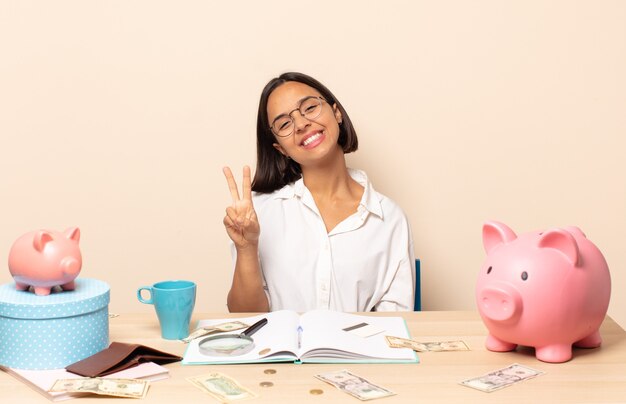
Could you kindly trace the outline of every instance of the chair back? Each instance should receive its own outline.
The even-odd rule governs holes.
[[[420,279],[421,271],[421,264],[420,259],[416,259],[415,262],[416,269],[415,288],[415,294],[414,311],[421,311],[421,277]]]

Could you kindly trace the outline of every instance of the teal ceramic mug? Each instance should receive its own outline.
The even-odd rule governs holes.
[[[172,340],[181,339],[187,337],[189,333],[189,325],[195,304],[196,292],[196,283],[184,280],[171,280],[156,283],[151,286],[140,287],[137,291],[137,298],[141,303],[154,305],[160,323],[162,338]],[[142,293],[144,290],[148,292],[149,298],[144,300]]]

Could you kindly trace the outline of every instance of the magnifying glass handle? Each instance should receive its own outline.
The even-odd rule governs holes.
[[[263,318],[248,328],[243,332],[242,331],[242,335],[249,336],[253,335],[254,333],[267,324],[268,321],[267,318]]]

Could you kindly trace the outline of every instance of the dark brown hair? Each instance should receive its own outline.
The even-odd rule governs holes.
[[[289,159],[274,148],[273,144],[276,143],[276,139],[270,128],[267,113],[268,100],[271,93],[281,85],[287,82],[299,82],[316,89],[329,105],[336,104],[342,116],[342,121],[339,125],[340,131],[338,143],[346,154],[358,150],[358,141],[356,132],[347,113],[341,104],[331,92],[322,84],[314,78],[298,72],[287,72],[269,81],[263,90],[260,99],[257,120],[257,161],[255,173],[252,185],[252,190],[261,193],[270,193],[281,188],[286,185],[300,179],[302,175],[300,165],[292,159]]]

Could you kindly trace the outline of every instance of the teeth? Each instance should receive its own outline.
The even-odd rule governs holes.
[[[308,138],[302,143],[304,147],[305,146],[306,146],[319,138],[322,135],[319,133],[316,134]]]

